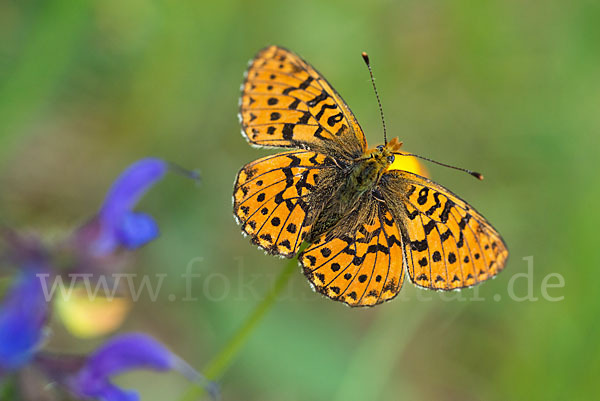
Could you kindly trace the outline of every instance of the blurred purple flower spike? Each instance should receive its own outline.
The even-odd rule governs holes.
[[[21,369],[30,364],[54,382],[69,390],[80,398],[88,400],[111,401],[139,401],[137,392],[120,389],[110,381],[113,376],[136,369],[148,369],[161,372],[172,370],[177,371],[206,390],[215,399],[218,395],[218,387],[201,375],[185,362],[151,337],[143,334],[130,334],[118,336],[109,341],[89,356],[60,354],[42,350],[49,313],[48,283],[44,280],[56,275],[69,274],[84,271],[104,272],[106,267],[117,267],[121,256],[115,252],[121,248],[135,249],[156,238],[160,234],[157,225],[150,215],[132,211],[140,199],[153,185],[162,179],[167,171],[172,171],[198,181],[200,175],[159,159],[147,158],[132,164],[119,176],[110,189],[102,206],[95,216],[55,248],[47,249],[36,237],[22,236],[9,229],[0,226],[0,269],[7,267],[19,267],[18,272],[0,303],[0,380],[8,373],[14,373],[20,378],[25,376]],[[19,388],[31,388],[25,384],[19,384]],[[40,399],[36,396],[29,399]]]
[[[91,245],[91,251],[97,256],[103,256],[111,253],[120,246],[129,249],[135,249],[155,239],[159,234],[158,226],[151,216],[146,214],[133,212],[132,210],[146,192],[155,184],[163,178],[170,166],[166,161],[154,158],[146,158],[138,161],[129,166],[116,180],[111,187],[99,212],[97,218],[100,225],[100,231],[97,238]]]
[[[7,293],[0,307],[0,372],[16,370],[28,363],[35,355],[44,338],[44,326],[48,317],[48,305],[41,285],[40,278],[35,275],[40,270],[27,269],[22,272]]]
[[[175,369],[188,379],[206,388],[207,392],[214,398],[218,398],[218,388],[216,384],[207,380],[184,361],[172,353],[160,343],[148,335],[137,333],[131,333],[115,337],[104,344],[87,358],[83,366],[73,378],[69,381],[68,385],[72,392],[78,396],[84,398],[96,399],[102,401],[139,401],[139,394],[134,391],[121,389],[110,382],[111,377],[136,369],[147,369],[162,372]]]

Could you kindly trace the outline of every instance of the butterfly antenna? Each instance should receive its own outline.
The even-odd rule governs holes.
[[[366,52],[362,52],[362,57],[366,64],[368,68],[370,74],[371,80],[373,87],[377,100],[379,107],[380,112],[382,121],[384,136],[384,142],[387,146],[388,141],[387,140],[386,126],[384,116],[383,109],[381,103],[375,83],[374,77],[372,71],[368,54]]]
[[[480,180],[481,180],[485,179],[481,173],[477,172],[467,169],[454,166],[439,162],[422,156],[414,154],[402,153],[395,153],[402,156],[410,156],[425,160],[442,166],[461,171],[465,172],[476,178]]]

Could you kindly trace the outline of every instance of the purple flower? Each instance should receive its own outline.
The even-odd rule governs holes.
[[[29,362],[37,351],[43,339],[43,329],[48,317],[48,303],[44,295],[39,277],[35,276],[38,270],[24,269],[19,275],[13,285],[8,291],[0,307],[0,372],[16,370]]]
[[[158,226],[152,217],[147,214],[133,211],[133,209],[145,193],[155,184],[163,178],[166,172],[170,170],[198,181],[199,175],[175,165],[156,158],[146,158],[138,161],[129,166],[116,180],[111,187],[105,199],[103,204],[95,218],[81,228],[78,233],[78,243],[83,244],[92,257],[102,257],[110,255],[120,247],[131,250],[139,247],[155,239],[159,234]]]
[[[156,183],[163,178],[169,168],[169,164],[162,160],[154,158],[148,158],[137,161],[127,168],[112,185],[96,218],[99,225],[99,233],[91,245],[91,251],[97,256],[108,255],[120,246],[129,249],[137,248],[156,238],[159,234],[158,226],[152,217],[143,213],[133,212],[132,210],[144,194]]]
[[[161,372],[171,370],[178,371],[190,380],[204,386],[214,399],[218,393],[216,384],[207,380],[181,359],[172,353],[160,343],[148,335],[137,333],[131,333],[118,336],[110,340],[90,355],[77,373],[66,383],[73,393],[80,397],[85,398],[97,399],[103,401],[136,401],[140,399],[136,391],[123,390],[111,383],[110,379],[114,376],[136,369],[147,369]]]
[[[208,381],[184,361],[151,337],[143,334],[129,334],[116,337],[106,343],[89,356],[57,354],[42,350],[49,309],[48,287],[41,278],[88,270],[98,272],[117,267],[121,255],[115,252],[119,248],[135,249],[156,238],[160,234],[157,225],[151,216],[133,210],[142,196],[170,170],[197,180],[198,175],[159,159],[147,158],[132,164],[119,176],[110,189],[102,206],[97,214],[65,241],[49,249],[34,237],[24,237],[10,230],[0,227],[0,269],[18,267],[19,271],[0,303],[0,377],[9,372],[22,377],[20,370],[28,364],[43,372],[47,378],[81,398],[105,401],[138,401],[138,392],[120,389],[111,382],[113,376],[135,369],[148,369],[158,371],[174,370],[202,386],[213,396],[217,395],[217,385]],[[25,382],[18,381],[25,387],[29,388]]]

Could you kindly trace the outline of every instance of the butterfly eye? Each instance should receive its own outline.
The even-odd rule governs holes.
[[[395,156],[394,155],[391,155],[387,156],[387,159],[389,163],[393,163],[395,159]]]
[[[377,148],[378,151],[382,151],[384,147],[383,145],[378,145]]]

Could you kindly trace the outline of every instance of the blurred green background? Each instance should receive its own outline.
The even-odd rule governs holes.
[[[590,400],[600,391],[599,313],[600,303],[596,282],[600,266],[598,247],[598,159],[600,119],[600,5],[594,1],[365,1],[116,1],[0,1],[0,221],[16,228],[42,230],[49,239],[57,238],[95,212],[113,178],[130,162],[151,154],[203,172],[201,187],[173,175],[154,189],[140,206],[159,220],[163,237],[141,250],[135,268],[148,274],[169,274],[156,302],[145,299],[135,305],[122,330],[142,330],[154,335],[199,369],[215,354],[255,306],[287,261],[263,255],[242,236],[231,215],[232,182],[241,165],[273,151],[252,149],[241,136],[236,115],[240,84],[247,61],[267,44],[279,44],[296,51],[322,72],[352,107],[373,146],[383,141],[377,106],[360,51],[369,51],[391,134],[405,141],[405,149],[449,163],[482,171],[487,178],[482,183],[449,169],[428,165],[432,178],[465,198],[490,219],[506,240],[512,255],[504,273],[477,288],[446,296],[417,290],[407,281],[398,299],[373,309],[351,309],[313,293],[300,271],[292,277],[288,290],[266,317],[221,382],[225,400]],[[178,376],[137,373],[122,377],[121,383],[141,389],[144,400],[176,399],[188,384]],[[548,289],[549,296],[565,298],[553,303],[543,297],[542,282],[551,272],[563,275],[565,287]],[[180,276],[194,259],[194,270],[202,276],[193,282],[194,301],[183,302],[187,287]],[[538,301],[510,299],[511,279],[517,296],[524,297],[530,289]],[[532,280],[513,276],[528,271],[527,257],[533,257]],[[58,343],[71,344],[75,341],[57,329]],[[91,348],[88,341],[67,348]]]

